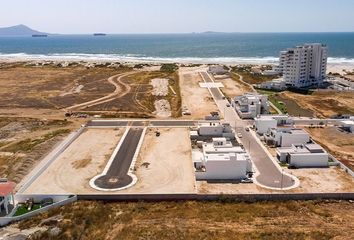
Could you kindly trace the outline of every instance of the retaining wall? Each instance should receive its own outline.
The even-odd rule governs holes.
[[[59,155],[63,153],[68,147],[71,144],[78,138],[85,129],[85,127],[84,126],[79,129],[79,130],[75,132],[70,134],[66,139],[47,156],[33,172],[33,176],[31,173],[31,176],[21,187],[18,191],[20,194],[24,192],[41,174],[59,157]]]
[[[354,193],[303,193],[285,194],[281,193],[279,194],[133,194],[111,195],[78,195],[77,198],[79,200],[91,200],[95,201],[99,200],[106,201],[184,201],[188,200],[199,201],[213,201],[226,199],[230,200],[241,201],[277,201],[300,200],[354,200]]]
[[[51,205],[41,208],[25,214],[19,216],[15,216],[3,217],[0,218],[0,226],[4,226],[12,222],[17,221],[18,221],[32,217],[36,215],[47,211],[52,208],[58,207],[77,201],[77,196],[71,196],[65,195],[67,196],[61,195],[56,196],[50,195],[47,196],[43,195],[22,195],[17,197],[19,197],[19,198],[23,197],[27,198],[31,197],[35,199],[35,202],[44,199],[44,198],[49,197],[53,198],[53,200],[57,199],[61,199],[60,201],[56,202]],[[16,207],[14,210],[13,208],[12,214],[14,214],[17,209]]]

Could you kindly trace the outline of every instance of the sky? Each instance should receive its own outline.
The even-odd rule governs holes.
[[[0,11],[0,27],[24,24],[37,30],[51,33],[80,34],[96,32],[115,33],[182,33],[212,31],[223,32],[333,32],[354,31],[354,0],[348,0],[10,0],[1,0]]]

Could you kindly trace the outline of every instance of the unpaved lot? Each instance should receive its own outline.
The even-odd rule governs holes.
[[[324,128],[305,128],[311,135],[313,139],[321,145],[334,156],[348,167],[354,170],[354,136],[353,134],[342,131],[335,127],[328,127]]]
[[[228,76],[223,76],[221,77],[215,76],[215,81],[217,82],[221,82],[224,86],[224,88],[221,88],[222,91],[226,97],[234,98],[235,96],[239,96],[244,94],[248,92],[250,92],[250,90],[244,86],[243,86],[237,81]]]
[[[191,156],[191,146],[189,138],[189,129],[175,128],[170,129],[159,129],[161,136],[157,138],[155,133],[156,129],[148,129],[140,152],[135,166],[138,179],[136,185],[126,190],[120,191],[120,193],[191,193],[195,192],[195,179]]]
[[[90,193],[92,190],[89,184],[89,180],[93,177],[102,172],[113,151],[125,130],[123,129],[87,129],[54,161],[42,175],[40,175],[28,189],[26,189],[25,193],[46,194],[58,194],[73,193],[77,194],[82,193]]]
[[[317,168],[301,169],[291,170],[284,168],[285,171],[297,177],[300,181],[300,186],[294,189],[283,191],[276,191],[270,190],[260,187],[255,184],[247,184],[224,182],[217,182],[197,181],[197,188],[199,193],[228,194],[240,194],[263,193],[278,193],[282,192],[301,193],[318,193],[341,192],[354,192],[354,179],[348,174],[337,167],[332,167],[330,168]]]
[[[351,92],[342,92],[331,90],[320,90],[322,91],[317,91],[310,95],[305,95],[289,92],[284,92],[278,95],[285,99],[289,99],[295,101],[300,107],[310,111],[314,112],[316,117],[327,118],[337,114],[354,114],[354,94]]]
[[[200,88],[199,83],[203,81],[199,74],[200,68],[181,68],[179,71],[180,81],[180,85],[182,100],[182,106],[184,106],[191,112],[191,116],[184,116],[184,118],[200,119],[204,119],[205,116],[210,115],[210,112],[215,111],[219,111],[213,100],[209,92],[206,88]]]
[[[319,193],[324,192],[354,192],[354,179],[348,174],[343,171],[338,167],[331,167],[329,168],[318,168],[300,169],[292,170],[286,169],[286,171],[297,177],[300,181],[300,186],[297,188],[290,191],[294,192]]]

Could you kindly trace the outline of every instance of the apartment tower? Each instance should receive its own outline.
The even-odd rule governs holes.
[[[278,71],[283,74],[284,81],[288,87],[302,88],[311,87],[316,87],[321,85],[326,78],[327,62],[327,54],[328,50],[327,46],[317,43],[312,44],[307,44],[293,48],[290,48],[280,53],[279,67]]]

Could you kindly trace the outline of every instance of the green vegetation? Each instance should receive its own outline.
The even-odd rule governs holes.
[[[177,64],[163,64],[160,69],[160,71],[165,72],[173,73],[173,72],[177,71],[179,67],[178,68]]]
[[[276,91],[266,90],[262,90],[258,89],[257,92],[259,92],[261,94],[266,95],[268,96],[268,100],[278,109],[284,114],[288,113],[287,107],[284,103],[283,101],[279,101],[277,98],[277,96],[278,92]]]
[[[32,212],[32,211],[40,209],[42,207],[38,204],[34,204],[31,210],[27,210],[29,209],[24,205],[20,205],[16,211],[16,214],[15,212],[14,216],[18,216],[23,215],[27,213]]]
[[[61,220],[49,223],[49,228],[56,226],[61,230],[56,239],[161,239],[331,239],[335,237],[339,239],[351,239],[354,227],[353,204],[343,201],[339,202],[301,201],[275,202],[257,202],[253,203],[237,202],[224,198],[214,202],[196,202],[192,201],[178,202],[159,202],[155,203],[143,202],[112,203],[92,201],[80,201],[69,205],[54,209],[19,223],[20,229],[26,229],[37,226],[39,222],[55,216]],[[50,239],[49,232],[43,232],[33,239]]]
[[[3,149],[3,151],[12,152],[31,152],[36,146],[49,140],[60,135],[63,135],[68,133],[71,131],[68,129],[61,129],[48,133],[41,137],[36,139],[30,139],[30,138],[14,143]]]
[[[253,73],[252,71],[252,67],[251,65],[249,66],[237,66],[232,68],[232,72],[237,73],[243,76],[243,81],[244,81],[250,84],[259,84],[265,82],[270,81],[278,77],[279,76],[266,76],[259,73]]]

